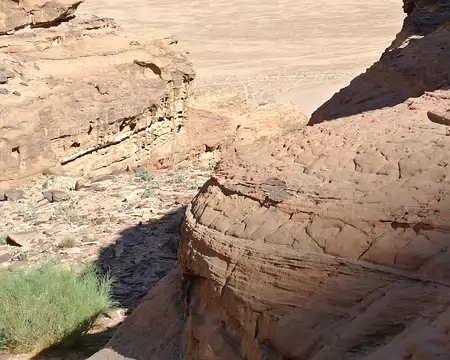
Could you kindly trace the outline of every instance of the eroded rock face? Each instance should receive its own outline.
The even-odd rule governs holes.
[[[192,66],[174,46],[176,41],[171,38],[163,39],[137,39],[123,32],[112,20],[93,17],[85,18],[78,17],[54,27],[21,30],[10,36],[0,36],[0,69],[13,74],[3,86],[9,91],[9,95],[0,95],[0,169],[0,181],[7,184],[21,181],[39,173],[44,169],[58,167],[76,174],[95,174],[126,167],[148,158],[153,150],[161,146],[183,127],[190,83],[195,75]],[[12,95],[17,90],[21,96]]]
[[[179,269],[175,269],[162,279],[144,299],[140,305],[124,323],[104,349],[103,349],[88,359],[93,360],[105,360],[150,359],[179,360],[185,358],[184,336],[185,322],[185,308],[180,296],[181,290],[181,282],[179,274]]]
[[[12,33],[19,29],[29,26],[35,27],[51,25],[62,21],[70,17],[84,0],[59,0],[55,1],[39,0],[3,0],[0,4],[0,35]]]
[[[389,48],[384,53],[379,61],[369,68],[367,72],[357,77],[345,88],[336,94],[328,101],[314,112],[309,122],[310,125],[318,123],[385,107],[394,106],[403,102],[409,98],[421,96],[424,92],[446,87],[450,84],[450,44],[447,40],[450,35],[450,8],[447,1],[431,0],[406,0],[403,7],[408,14],[404,22],[403,28]]]
[[[450,351],[449,225],[448,221],[450,202],[450,137],[446,135],[445,125],[450,105],[450,92],[440,82],[441,89],[407,101],[397,98],[398,105],[382,109],[375,97],[366,100],[378,110],[294,131],[285,136],[234,148],[187,209],[180,250],[180,256],[188,303],[187,335],[188,359],[280,359],[372,359],[446,359]],[[428,72],[430,78],[438,76],[432,72],[442,65],[441,78],[450,74],[442,57],[449,42],[445,26],[437,26],[423,37],[423,51],[438,56]],[[446,11],[444,4],[435,1],[405,2],[405,9],[412,15],[405,23],[412,23],[414,16],[427,20],[423,12]],[[348,108],[340,102],[323,106],[340,114],[360,113],[360,98],[349,99]],[[406,57],[392,58],[391,69],[402,69]],[[412,40],[401,52],[407,52],[420,45]],[[398,94],[388,81],[389,94]],[[387,73],[380,70],[380,78],[390,78]],[[368,95],[377,87],[370,82]],[[376,73],[376,67],[368,72]]]

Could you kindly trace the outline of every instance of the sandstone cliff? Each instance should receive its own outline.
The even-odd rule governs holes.
[[[381,60],[316,112],[311,123],[338,118],[339,120],[295,131],[282,138],[260,141],[250,146],[236,146],[188,208],[180,248],[180,256],[187,297],[187,346],[189,359],[415,359],[447,359],[450,353],[449,253],[450,161],[450,139],[441,125],[431,122],[429,118],[442,123],[449,120],[450,92],[446,87],[450,71],[447,55],[449,49],[448,8],[447,1],[405,1],[405,9],[409,14],[403,30]]]
[[[33,176],[48,168],[58,168],[80,174],[93,174],[126,167],[148,158],[153,150],[161,146],[183,127],[190,84],[195,75],[192,66],[174,46],[175,39],[152,39],[151,35],[142,40],[124,33],[113,20],[93,17],[68,18],[80,2],[76,0],[56,2],[31,1],[17,2],[8,0],[0,5],[0,13],[4,23],[0,32],[10,32],[28,25],[33,26],[0,37],[0,102],[0,169],[0,182],[10,184]]]

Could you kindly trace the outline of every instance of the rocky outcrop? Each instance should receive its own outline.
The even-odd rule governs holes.
[[[446,40],[450,35],[450,8],[447,1],[431,0],[406,0],[403,7],[408,14],[404,22],[403,28],[389,48],[384,53],[379,61],[369,68],[367,72],[355,78],[352,82],[314,112],[309,122],[310,125],[385,107],[390,107],[401,103],[412,97],[418,97],[426,92],[449,86],[450,82],[450,43]]]
[[[73,14],[77,8],[84,0],[60,0],[56,1],[38,0],[3,0],[0,4],[0,35],[13,33],[17,30],[29,26],[36,27],[53,25],[66,19]]]
[[[233,144],[246,144],[251,143],[261,138],[269,138],[286,134],[295,129],[303,128],[307,122],[307,118],[296,105],[288,104],[274,104],[261,106],[254,108],[245,103],[238,111],[234,106],[229,110],[221,101],[209,106],[203,105],[199,108],[190,108],[186,114],[187,121],[178,134],[166,142],[164,146],[154,150],[148,160],[150,166],[158,168],[167,168],[174,165],[183,165],[210,156],[219,157]],[[228,99],[228,105],[237,101]],[[215,113],[211,112],[208,108],[214,109]]]
[[[138,39],[123,32],[112,20],[93,17],[79,17],[52,27],[19,30],[13,35],[0,36],[0,75],[5,74],[4,85],[0,85],[0,134],[0,182],[9,184],[24,180],[41,172],[47,168],[57,168],[77,174],[96,174],[132,165],[149,158],[152,151],[160,146],[181,130],[184,124],[190,83],[195,75],[191,65],[175,47],[176,40],[172,38],[160,39]],[[42,10],[48,7],[63,9],[58,3],[44,3]],[[66,17],[71,11],[61,11],[59,17]]]
[[[366,74],[356,80],[316,113],[313,122],[374,109],[370,112],[293,131],[282,137],[234,147],[187,209],[179,253],[184,280],[184,290],[187,306],[187,359],[280,359],[371,359],[446,359],[450,351],[450,292],[448,267],[450,263],[448,212],[450,204],[450,139],[444,127],[450,105],[450,91],[445,88],[445,81],[450,73],[445,57],[449,35],[443,20],[448,8],[442,1],[405,1],[408,16],[404,26],[416,26],[423,33],[392,50]],[[416,99],[404,100],[413,95],[422,95]],[[392,97],[392,103],[382,102]]]
[[[125,321],[105,348],[88,359],[93,360],[118,360],[137,359],[142,360],[147,359],[176,360],[185,359],[184,335],[185,323],[185,309],[180,297],[182,288],[179,273],[179,269],[175,269],[156,285],[150,293],[144,298],[139,306]]]

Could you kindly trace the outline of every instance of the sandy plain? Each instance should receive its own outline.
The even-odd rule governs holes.
[[[182,0],[164,2],[151,0],[86,0],[79,11],[86,13],[92,13],[104,17],[113,17],[126,29],[140,36],[145,36],[154,32],[165,32],[175,34],[180,38],[180,47],[188,53],[198,73],[196,92],[197,96],[211,95],[216,96],[234,94],[242,95],[256,104],[270,102],[293,102],[299,105],[305,113],[309,114],[338,90],[346,85],[354,77],[371,65],[391,43],[400,28],[404,17],[401,0],[380,0],[371,2],[350,0]]]

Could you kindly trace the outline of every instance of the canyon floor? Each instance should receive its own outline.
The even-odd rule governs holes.
[[[108,341],[115,327],[133,310],[152,287],[171,270],[178,265],[177,250],[179,239],[179,228],[185,208],[208,178],[215,163],[212,159],[201,165],[150,174],[142,169],[114,172],[110,174],[93,178],[74,177],[66,174],[47,174],[22,187],[23,198],[15,202],[11,201],[0,202],[0,270],[36,267],[48,261],[57,260],[74,268],[93,262],[105,273],[109,274],[115,279],[113,295],[119,306],[111,314],[98,320],[97,325],[80,343],[74,351],[56,349],[42,354],[17,356],[0,354],[0,359],[84,359],[98,350]],[[50,202],[42,195],[45,191],[59,194],[58,201]]]
[[[125,0],[110,1],[102,0],[87,0],[80,8],[79,12],[114,18],[127,30],[140,35],[154,31],[175,34],[181,39],[179,44],[193,62],[198,75],[195,95],[200,96],[239,94],[256,103],[277,102],[295,102],[305,113],[310,114],[337,91],[348,84],[350,80],[370,66],[390,44],[401,25],[404,16],[400,0],[382,0],[375,2],[356,2],[348,0],[331,1],[256,0],[216,2],[208,0],[181,0],[176,3],[168,2]]]

